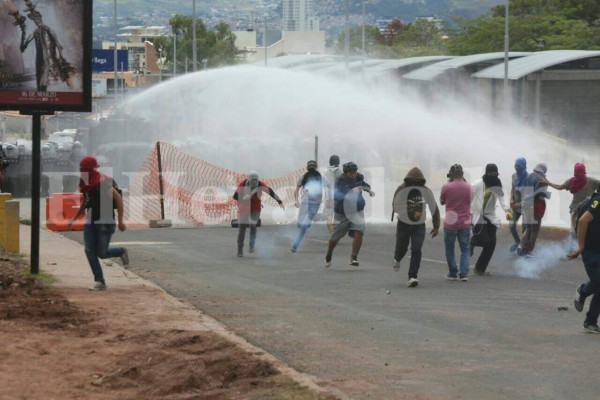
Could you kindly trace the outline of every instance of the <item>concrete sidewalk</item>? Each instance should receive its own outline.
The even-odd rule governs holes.
[[[87,288],[93,284],[93,276],[85,255],[83,246],[57,233],[49,231],[44,228],[40,230],[40,271],[54,276],[58,281],[54,284],[69,301],[84,310],[89,311],[101,310],[109,314],[109,318],[121,318],[133,326],[142,326],[148,329],[161,330],[213,331],[260,359],[272,363],[280,372],[317,393],[333,393],[317,385],[317,378],[296,371],[265,351],[254,346],[242,338],[236,335],[216,320],[204,314],[190,305],[175,298],[154,284],[125,269],[118,262],[107,260],[102,263],[108,290],[100,292],[90,292]],[[21,253],[29,260],[30,250],[31,226],[20,224],[20,243]],[[347,398],[341,393],[334,393],[341,398]],[[114,307],[116,303],[123,307]]]

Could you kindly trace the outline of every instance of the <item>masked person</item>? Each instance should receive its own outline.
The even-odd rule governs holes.
[[[550,199],[550,193],[547,192],[547,185],[544,178],[547,172],[547,166],[543,163],[539,163],[528,176],[522,191],[522,197],[521,206],[523,214],[523,222],[524,230],[519,247],[517,249],[517,255],[522,256],[531,257],[531,254],[534,249],[541,226],[541,222],[546,210],[546,199]]]
[[[250,254],[255,251],[255,246],[257,230],[257,226],[260,216],[262,205],[261,199],[263,191],[268,194],[278,203],[281,208],[284,208],[282,200],[279,197],[267,184],[260,180],[257,172],[253,171],[248,174],[247,178],[239,183],[232,198],[238,202],[238,220],[239,228],[237,242],[238,247],[237,256],[243,258],[243,251],[246,229],[250,227],[249,250]]]
[[[298,220],[297,224],[299,232],[291,248],[291,252],[295,253],[302,241],[307,229],[310,227],[321,205],[323,194],[323,179],[321,175],[317,170],[317,162],[313,160],[307,162],[307,172],[299,178],[298,184],[294,193],[295,201],[295,205],[299,210]],[[302,202],[299,201],[299,193],[302,188],[304,192],[302,198]]]
[[[569,190],[573,196],[569,209],[571,217],[571,228],[570,247],[573,248],[576,242],[573,213],[578,204],[590,196],[592,196],[597,189],[600,183],[598,179],[587,176],[585,164],[580,163],[576,163],[574,167],[574,175],[570,178],[560,185],[549,182],[545,177],[542,182],[557,190]]]
[[[496,215],[496,208],[498,203],[504,211],[508,221],[512,220],[512,214],[505,200],[502,184],[496,164],[487,164],[482,179],[476,182],[472,185],[473,191],[473,199],[471,203],[471,210],[473,229],[473,238],[485,238],[485,243],[480,243],[483,248],[481,253],[475,265],[474,272],[476,275],[487,276],[491,275],[487,268],[492,257],[496,246],[496,235],[497,231],[500,227],[500,220]],[[471,256],[473,251],[474,242],[472,239],[471,244]]]
[[[528,175],[527,168],[527,163],[525,158],[521,157],[515,160],[515,164],[514,166],[515,172],[512,176],[512,184],[510,196],[510,206],[512,210],[512,218],[509,225],[509,228],[514,241],[510,248],[510,252],[515,252],[521,242],[520,235],[517,230],[517,224],[522,214],[521,205],[521,196],[522,198],[521,190],[524,186]]]
[[[422,172],[418,167],[414,167],[407,174],[402,184],[397,188],[393,198],[393,212],[397,214],[396,241],[393,268],[395,272],[399,270],[401,261],[407,253],[409,242],[411,246],[411,255],[408,273],[408,287],[418,287],[418,274],[420,267],[423,246],[426,230],[425,224],[426,218],[426,204],[432,214],[433,228],[431,232],[432,238],[438,235],[440,223],[440,215],[434,195],[429,188],[425,186],[426,180]]]
[[[350,260],[350,265],[355,266],[359,265],[357,258],[359,252],[362,245],[362,240],[365,230],[364,210],[366,202],[362,195],[362,191],[368,192],[372,198],[375,195],[370,186],[364,179],[363,175],[357,172],[358,166],[353,162],[349,162],[343,165],[343,174],[336,181],[334,192],[335,206],[334,228],[329,241],[325,262],[326,269],[331,266],[332,255],[334,249],[341,238],[348,234],[353,238]]]
[[[123,221],[123,201],[118,189],[112,178],[101,174],[98,170],[99,166],[96,158],[86,155],[80,161],[80,178],[79,189],[85,198],[76,214],[68,221],[69,228],[85,210],[86,214],[83,232],[85,253],[94,276],[95,284],[88,289],[95,291],[105,290],[107,287],[99,259],[120,257],[124,267],[130,263],[127,249],[123,247],[110,247],[111,236],[115,233],[115,219],[114,210],[117,209],[117,219],[116,224],[120,232],[127,229]]]

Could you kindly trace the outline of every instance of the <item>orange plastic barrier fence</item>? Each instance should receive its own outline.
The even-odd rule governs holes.
[[[50,197],[46,198],[46,228],[53,231],[65,231],[70,230],[79,231],[83,230],[83,225],[85,217],[83,213],[72,225],[70,229],[67,224],[70,219],[75,215],[83,200],[83,195],[80,193],[56,193]]]
[[[163,190],[163,197],[166,218],[189,221],[198,226],[228,223],[237,215],[237,205],[232,196],[237,184],[246,177],[246,173],[240,173],[212,164],[183,152],[173,145],[160,142]],[[125,216],[128,226],[147,225],[149,220],[161,220],[159,175],[157,151],[155,147],[136,176],[132,179],[128,193],[129,197],[125,203]],[[280,177],[261,179],[279,195],[286,206],[294,205],[294,192],[298,179],[306,170],[302,168]],[[263,202],[272,205],[277,205],[275,201],[268,196],[262,196]]]

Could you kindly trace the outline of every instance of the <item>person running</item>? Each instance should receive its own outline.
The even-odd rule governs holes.
[[[329,161],[329,165],[326,171],[324,171],[324,177],[327,184],[327,195],[322,215],[326,219],[328,231],[329,231],[330,235],[333,231],[334,205],[335,205],[334,192],[336,180],[342,175],[342,170],[339,165],[340,161],[339,156],[335,155],[332,155]]]
[[[130,263],[127,249],[123,247],[110,247],[111,236],[115,233],[115,220],[114,209],[117,209],[117,226],[120,231],[126,231],[126,226],[123,221],[123,201],[118,189],[112,178],[101,174],[98,170],[99,166],[96,158],[86,155],[79,162],[80,176],[79,190],[84,197],[79,209],[67,224],[69,228],[85,211],[86,215],[83,232],[85,253],[92,271],[95,283],[88,290],[97,291],[106,290],[107,287],[99,259],[114,258],[119,257],[125,267]]]
[[[239,183],[232,198],[238,202],[238,222],[239,228],[237,242],[238,247],[237,256],[243,258],[243,251],[246,229],[250,227],[249,251],[254,254],[257,230],[257,226],[260,216],[262,205],[261,199],[263,191],[269,194],[279,205],[284,210],[283,202],[275,192],[265,183],[259,180],[259,176],[257,172],[253,171],[248,174],[247,178]]]
[[[368,183],[364,181],[364,176],[358,172],[358,166],[353,162],[349,162],[343,165],[343,175],[336,182],[334,192],[335,205],[334,228],[329,241],[325,264],[326,268],[330,267],[332,258],[333,251],[339,240],[347,234],[353,238],[350,261],[350,265],[355,266],[359,265],[357,257],[360,250],[365,229],[364,211],[365,205],[365,200],[362,195],[362,191],[368,192],[372,198],[375,194]]]
[[[546,199],[550,199],[550,193],[547,192],[547,186],[542,179],[546,177],[547,167],[544,163],[537,164],[532,173],[528,175],[522,191],[522,197],[521,206],[523,214],[523,221],[524,231],[521,238],[521,242],[517,249],[518,256],[532,257],[531,253],[534,249],[541,226],[541,222],[546,210]]]
[[[299,210],[297,225],[300,230],[291,248],[291,252],[295,253],[302,241],[307,229],[309,228],[317,213],[321,204],[323,195],[323,179],[321,175],[317,170],[317,162],[313,160],[307,162],[307,172],[300,177],[294,195],[295,201],[295,205]],[[304,192],[302,198],[302,202],[299,201],[299,193],[302,188]]]
[[[576,238],[574,227],[575,222],[573,217],[575,209],[579,203],[588,197],[594,194],[600,183],[598,179],[591,177],[587,177],[586,168],[583,163],[576,163],[574,167],[574,176],[568,179],[560,185],[549,182],[546,178],[542,179],[542,182],[557,190],[569,190],[573,196],[572,201],[569,207],[569,211],[571,216],[571,232],[569,245],[571,250],[575,246]]]
[[[442,186],[440,197],[440,203],[445,206],[444,227],[444,235],[445,251],[449,272],[446,276],[447,280],[455,281],[459,279],[464,282],[468,281],[468,274],[470,265],[470,206],[472,198],[472,186],[465,181],[462,166],[454,163],[451,167],[447,176],[450,181]],[[457,267],[455,257],[455,245],[457,238],[459,245],[461,254],[460,259],[460,272]]]
[[[399,270],[401,261],[407,252],[410,241],[411,246],[411,256],[408,274],[408,287],[418,287],[418,274],[420,267],[423,245],[426,231],[425,222],[427,218],[425,204],[429,207],[432,217],[433,228],[430,233],[432,238],[438,235],[440,223],[440,213],[432,191],[425,186],[426,180],[422,172],[418,167],[413,167],[407,174],[402,184],[397,188],[393,198],[393,212],[397,214],[396,239],[393,268],[395,272]]]
[[[525,186],[525,182],[528,176],[526,159],[522,157],[516,159],[514,167],[515,172],[512,176],[512,184],[510,196],[510,206],[512,210],[512,218],[509,224],[509,229],[514,240],[513,244],[510,248],[510,252],[514,253],[517,249],[521,241],[519,232],[517,230],[517,224],[522,214],[521,205],[521,188]]]
[[[486,242],[474,268],[474,274],[482,276],[487,276],[491,275],[487,268],[492,257],[496,246],[496,235],[497,231],[500,227],[500,220],[496,214],[496,207],[498,203],[504,211],[508,221],[512,220],[512,214],[505,200],[502,183],[498,176],[499,176],[498,168],[496,164],[491,163],[486,165],[485,172],[481,179],[472,185],[473,191],[473,199],[471,205],[471,213],[474,232],[480,232],[480,235],[486,236]],[[473,245],[471,245],[471,256],[473,249]]]
[[[583,326],[586,331],[592,333],[600,333],[600,328],[598,325],[598,318],[600,314],[600,193],[596,192],[590,200],[588,208],[579,219],[577,227],[577,239],[578,247],[567,256],[571,259],[574,259],[581,255],[589,281],[577,287],[574,302],[575,309],[579,312],[583,310],[587,297],[591,296],[590,305]]]

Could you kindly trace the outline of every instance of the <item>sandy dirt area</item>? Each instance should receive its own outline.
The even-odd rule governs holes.
[[[3,257],[0,261],[0,373],[3,383],[0,387],[0,399],[273,399],[336,399],[333,395],[308,389],[280,372],[279,368],[263,358],[261,352],[252,353],[209,329],[174,329],[169,326],[174,313],[164,302],[165,292],[147,287],[117,288],[101,292],[89,292],[83,288],[56,288],[51,285],[52,277],[44,275],[34,278],[28,274],[29,268],[20,259]]]

